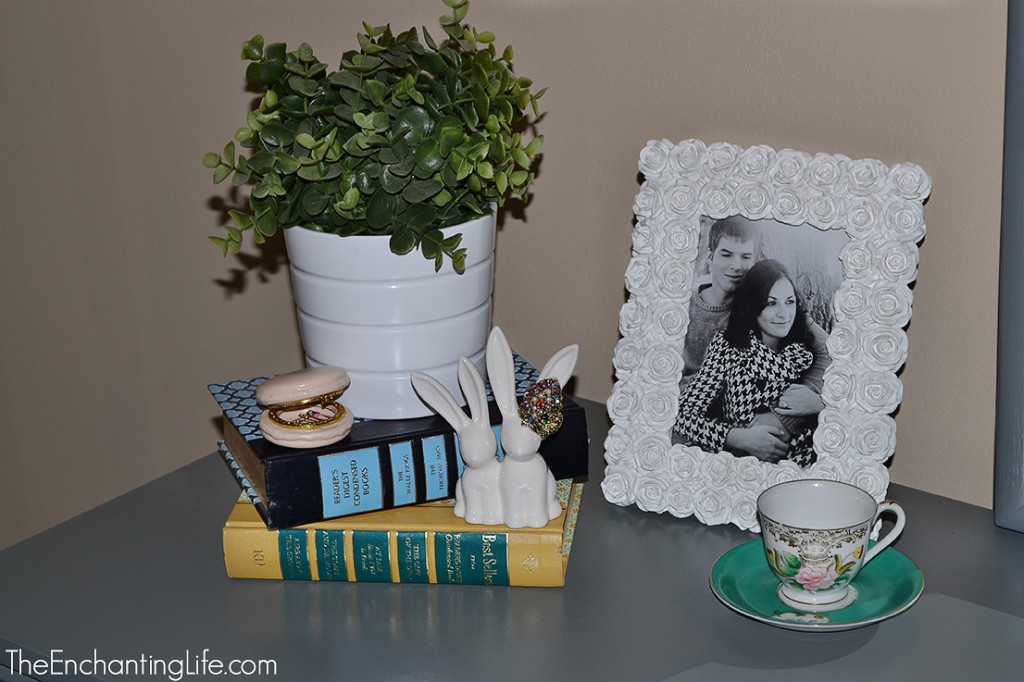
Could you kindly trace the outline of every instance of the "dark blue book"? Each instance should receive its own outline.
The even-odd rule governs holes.
[[[456,434],[447,422],[437,415],[405,420],[356,419],[348,438],[334,444],[310,449],[294,449],[272,443],[263,437],[258,424],[262,409],[255,399],[256,388],[269,377],[261,377],[208,385],[224,416],[224,442],[234,457],[237,480],[246,481],[263,504],[256,505],[269,529],[287,528],[331,518],[451,498],[464,467]],[[588,438],[585,411],[567,395],[563,397],[563,426],[556,434],[543,441],[539,451],[556,479],[582,479],[588,475]],[[520,394],[540,376],[537,369],[516,355],[517,387]],[[504,456],[500,446],[500,414],[492,399],[489,404],[491,420],[499,441],[498,459]]]

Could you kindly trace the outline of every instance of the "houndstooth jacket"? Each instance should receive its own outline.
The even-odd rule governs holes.
[[[758,413],[766,412],[776,405],[781,395],[789,385],[799,380],[814,360],[813,354],[803,343],[791,343],[780,352],[771,351],[752,331],[748,348],[734,348],[720,332],[713,337],[702,365],[680,398],[679,411],[674,429],[677,436],[708,451],[717,452],[724,449],[726,437],[730,429],[748,425]],[[793,435],[787,457],[802,466],[808,466],[816,459],[812,449],[813,427],[809,426]],[[709,409],[721,397],[721,418],[709,416]]]

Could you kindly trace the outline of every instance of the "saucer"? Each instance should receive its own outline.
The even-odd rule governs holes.
[[[714,594],[724,605],[742,615],[773,626],[800,631],[841,631],[867,626],[898,615],[912,606],[922,594],[924,581],[920,569],[907,557],[892,547],[886,548],[862,569],[855,582],[859,595],[852,605],[834,611],[813,613],[798,611],[782,602],[777,594],[778,581],[767,566],[762,539],[758,538],[736,546],[722,555],[711,569],[710,585]]]

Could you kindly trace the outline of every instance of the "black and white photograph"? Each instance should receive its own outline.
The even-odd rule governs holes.
[[[844,232],[818,230],[808,225],[790,226],[769,219],[751,220],[738,215],[716,220],[701,216],[700,241],[688,311],[689,325],[684,342],[679,411],[672,433],[673,442],[697,446],[709,451],[725,450],[737,456],[753,456],[772,464],[785,458],[805,467],[816,461],[811,438],[823,405],[821,395],[824,373],[831,361],[825,344],[834,323],[832,300],[843,279],[839,251],[850,239]]]

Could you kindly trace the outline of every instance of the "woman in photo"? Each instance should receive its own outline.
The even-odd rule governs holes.
[[[712,452],[726,450],[738,456],[754,455],[765,461],[774,462],[789,458],[804,468],[816,460],[812,447],[812,435],[822,406],[818,395],[815,401],[800,400],[800,409],[787,407],[786,392],[810,367],[814,359],[811,349],[812,338],[803,305],[791,279],[784,267],[777,261],[765,260],[754,265],[736,290],[726,329],[713,337],[703,363],[681,397],[679,414],[674,431],[678,439]],[[721,409],[709,414],[709,408],[720,401]],[[773,412],[778,418],[764,419]]]

